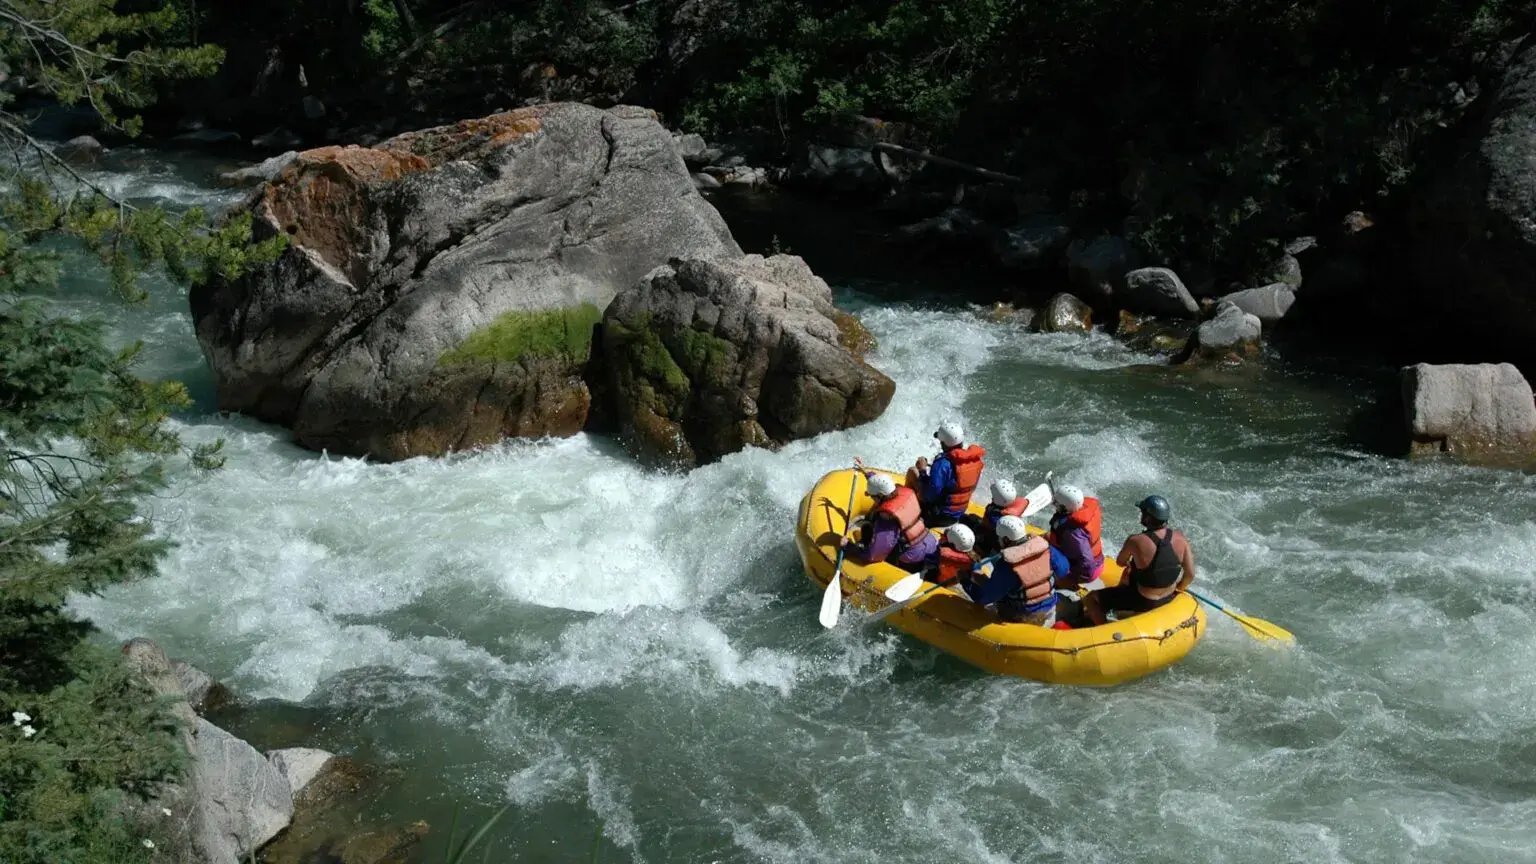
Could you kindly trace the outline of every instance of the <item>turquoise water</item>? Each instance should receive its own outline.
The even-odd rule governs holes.
[[[430,821],[436,852],[456,808],[514,807],[493,836],[494,860],[700,862],[1536,861],[1536,571],[1536,477],[1384,458],[1365,447],[1382,371],[1339,364],[1296,366],[1274,356],[1249,371],[1195,375],[1102,337],[1038,336],[955,303],[934,302],[944,286],[860,279],[856,260],[823,267],[882,343],[872,360],[899,384],[891,409],[874,424],[770,452],[749,451],[683,476],[644,472],[602,438],[513,443],[453,459],[374,465],[297,450],[282,429],[217,414],[181,295],[165,286],[146,307],[124,311],[74,282],[69,303],[111,317],[118,335],[148,342],[147,372],[186,378],[201,402],[179,425],[188,440],[226,439],[229,465],[213,475],[183,474],[153,508],[162,532],[177,542],[160,578],[75,604],[114,636],[148,635],[212,671],[256,704],[228,720],[262,747],[304,742],[396,767],[373,806],[381,814]],[[835,633],[816,625],[818,591],[801,575],[789,532],[799,498],[818,476],[858,455],[875,464],[902,466],[928,448],[940,418],[957,416],[989,450],[988,471],[1033,487],[1048,469],[1105,500],[1107,539],[1135,528],[1134,501],[1153,490],[1168,496],[1197,553],[1201,587],[1219,599],[1296,632],[1298,650],[1269,650],[1219,615],[1187,662],[1115,690],[1064,689],[989,676],[850,613]],[[183,204],[235,201],[199,179],[206,166],[146,158],[133,170],[102,174],[126,192]]]

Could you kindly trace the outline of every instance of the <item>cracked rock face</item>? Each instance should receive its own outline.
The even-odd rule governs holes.
[[[605,111],[576,103],[539,106],[398,136],[372,147],[328,147],[304,152],[256,194],[251,205],[258,238],[286,232],[292,242],[278,261],[232,282],[197,286],[190,297],[197,336],[217,382],[220,407],[290,426],[303,446],[387,460],[446,453],[514,436],[569,435],[583,428],[591,399],[581,374],[590,347],[591,325],[616,294],[671,258],[741,255],[718,213],[698,195],[670,137],[646,110],[621,107]]]
[[[674,260],[617,297],[605,314],[600,362],[625,446],[645,463],[688,469],[750,446],[776,447],[786,442],[869,422],[884,412],[894,393],[894,382],[862,360],[874,340],[856,318],[835,308],[830,289],[799,257],[748,255],[737,259]]]

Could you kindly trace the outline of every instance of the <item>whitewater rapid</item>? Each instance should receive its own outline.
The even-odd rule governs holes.
[[[118,338],[147,341],[146,373],[187,379],[200,404],[176,423],[189,442],[226,441],[227,467],[208,474],[184,470],[151,506],[159,532],[176,543],[157,578],[73,604],[114,637],[149,635],[256,701],[243,732],[277,747],[292,738],[398,767],[402,780],[378,801],[383,811],[445,827],[456,807],[514,804],[495,841],[507,860],[863,862],[916,861],[1536,861],[1536,569],[1536,481],[1525,475],[1401,461],[1368,452],[1343,431],[1373,398],[1359,377],[1272,362],[1252,372],[1196,377],[1102,337],[1040,336],[966,308],[874,301],[890,287],[843,283],[838,294],[881,341],[872,361],[898,382],[891,409],[871,425],[770,451],[747,451],[681,476],[644,471],[602,437],[512,443],[451,458],[378,465],[299,450],[282,429],[217,413],[180,292],[161,285],[149,305],[124,312],[77,280],[66,295],[80,311],[109,316]],[[956,417],[989,449],[988,471],[1033,487],[1048,469],[1105,500],[1107,546],[1135,527],[1134,501],[1152,491],[1167,495],[1196,548],[1202,585],[1217,597],[1296,632],[1297,651],[1269,651],[1219,615],[1189,660],[1161,674],[1111,690],[1064,689],[986,676],[891,630],[861,627],[853,614],[832,634],[815,624],[817,591],[800,573],[789,531],[798,500],[817,477],[854,457],[896,468],[931,449],[934,424]],[[238,197],[147,157],[143,168],[102,174],[132,194],[216,206]]]

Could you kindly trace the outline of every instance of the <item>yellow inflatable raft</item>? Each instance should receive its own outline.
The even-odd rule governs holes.
[[[1047,683],[1106,686],[1137,678],[1181,660],[1199,640],[1207,626],[1204,612],[1193,598],[1184,594],[1159,609],[1095,627],[1058,630],[1001,621],[995,613],[948,589],[937,589],[923,599],[885,619],[900,629],[989,672],[1019,676]],[[808,578],[824,588],[834,573],[838,544],[848,520],[867,513],[874,504],[864,490],[864,480],[855,470],[836,470],[823,477],[801,501],[796,526],[796,541]],[[845,560],[842,583],[847,602],[873,613],[892,604],[882,593],[908,573],[888,563],[861,565]],[[1118,584],[1122,570],[1112,561],[1106,561],[1103,579],[1108,586]],[[851,515],[844,512],[854,482],[859,483]],[[971,510],[979,515],[984,508],[973,501]]]

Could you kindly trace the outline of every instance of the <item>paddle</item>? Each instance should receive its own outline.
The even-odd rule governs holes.
[[[1251,637],[1259,641],[1274,641],[1292,645],[1295,641],[1294,635],[1273,623],[1260,619],[1235,613],[1210,599],[1192,590],[1185,588],[1184,591],[1198,600],[1222,612],[1238,622]]]
[[[889,587],[884,593],[887,598],[893,601],[893,605],[881,610],[867,620],[871,623],[879,621],[926,598],[941,586],[935,585],[920,594],[916,593],[925,583],[921,574],[911,574]],[[1044,509],[1051,501],[1050,490],[1045,483],[1030,491],[1026,498],[1028,503],[1021,517],[1027,519]]]
[[[835,571],[824,592],[820,608],[818,620],[824,628],[830,629],[836,626],[840,616],[842,595],[841,576],[846,550],[846,546],[840,544],[836,560]],[[843,538],[846,538],[853,521],[852,510],[858,488],[859,476],[862,472],[858,472],[851,482],[849,501],[845,511],[846,517]]]

